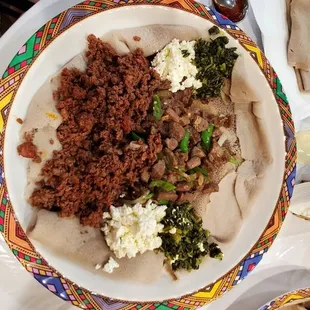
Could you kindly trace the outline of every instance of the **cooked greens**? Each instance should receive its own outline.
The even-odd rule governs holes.
[[[216,97],[220,95],[220,92],[224,82],[224,78],[230,78],[234,64],[239,55],[236,52],[237,48],[227,48],[226,46],[230,40],[225,36],[220,36],[213,40],[208,41],[201,39],[197,39],[195,46],[195,63],[198,70],[197,78],[202,82],[203,86],[195,91],[198,98],[203,98]]]
[[[220,33],[220,29],[216,26],[214,26],[210,28],[208,32],[209,32],[209,35],[218,35]]]
[[[196,216],[194,211],[189,204],[178,205],[170,204],[166,211],[166,215],[161,223],[164,225],[164,232],[160,234],[162,241],[162,245],[160,249],[165,255],[171,265],[173,270],[185,269],[189,271],[199,269],[199,266],[203,258],[208,255],[213,258],[222,259],[223,255],[217,244],[213,243],[209,244],[208,239],[210,233],[202,228],[202,219]]]
[[[183,50],[181,51],[183,56],[184,58],[185,56],[185,58],[189,56],[190,54],[191,53],[187,50]]]

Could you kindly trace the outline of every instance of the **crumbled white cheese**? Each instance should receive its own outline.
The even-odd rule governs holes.
[[[164,226],[160,223],[166,213],[166,206],[158,206],[149,200],[144,208],[140,203],[138,203],[132,207],[125,205],[122,207],[116,208],[111,205],[109,216],[105,213],[102,215],[105,221],[102,230],[104,232],[106,241],[110,249],[113,251],[117,258],[122,258],[126,256],[129,258],[135,257],[138,253],[142,254],[147,251],[156,249],[160,247],[162,243],[162,239],[157,235],[163,231]]]
[[[175,227],[174,227],[170,229],[169,232],[171,234],[175,234],[177,230],[176,229]]]
[[[198,242],[198,247],[202,253],[203,251],[204,253],[205,249],[204,246],[202,242],[201,242],[199,244]]]
[[[97,264],[95,267],[96,270],[100,270],[98,269],[102,268],[102,264]]]
[[[166,79],[171,82],[171,86],[170,90],[174,92],[188,88],[192,87],[195,89],[202,87],[201,81],[195,78],[198,72],[196,66],[192,63],[195,58],[195,51],[194,49],[195,41],[180,41],[175,39],[164,48],[164,49],[157,53],[152,63],[152,65],[159,74],[162,80]]]
[[[172,264],[178,260],[179,259],[179,255],[176,255],[173,260],[172,259],[170,263]]]
[[[108,262],[104,265],[103,270],[108,273],[112,273],[114,270],[114,269],[119,267],[119,264],[112,258],[114,257],[110,257]]]

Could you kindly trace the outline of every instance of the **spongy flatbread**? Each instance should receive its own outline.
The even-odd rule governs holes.
[[[55,213],[44,210],[40,210],[37,215],[36,223],[28,230],[28,236],[33,239],[52,250],[55,254],[74,262],[84,267],[93,272],[115,280],[128,280],[145,283],[153,282],[157,280],[161,277],[163,270],[163,265],[164,257],[162,253],[157,254],[153,252],[149,251],[132,259],[124,258],[120,260],[116,259],[120,266],[112,274],[108,274],[100,269],[96,271],[95,266],[98,264],[104,265],[113,254],[106,244],[103,234],[100,229],[81,225],[77,217],[69,218],[61,218]]]
[[[241,55],[237,60],[233,69],[231,87],[231,99],[235,105],[236,123],[236,129],[240,144],[242,157],[246,160],[250,160],[252,161],[259,160],[263,157],[268,162],[270,162],[270,152],[267,140],[267,133],[265,129],[263,109],[255,87],[251,78],[252,73],[249,67],[246,67],[245,60]]]
[[[32,99],[28,109],[26,117],[23,124],[21,132],[22,138],[25,132],[30,132],[34,129],[38,129],[49,126],[53,127],[56,130],[63,120],[61,116],[56,108],[56,103],[53,97],[53,93],[59,88],[60,84],[60,77],[61,71],[65,68],[71,69],[72,68],[76,68],[82,71],[84,71],[86,67],[86,62],[85,58],[82,54],[76,56],[54,75],[51,77],[41,86]]]
[[[308,40],[304,40],[307,38],[307,32],[309,32],[309,22],[307,18],[305,22],[304,19],[307,15],[307,11],[309,10],[309,6],[307,6],[307,10],[304,10],[305,1],[303,0],[291,1],[293,0],[286,0],[287,8],[287,15],[288,25],[290,37],[288,47],[288,63],[294,67],[298,85],[301,92],[310,92],[310,74],[309,69],[305,69],[309,66],[309,58],[307,54],[307,49],[303,49],[304,44],[309,45]]]
[[[56,107],[56,103],[52,94],[60,87],[60,78],[61,70],[60,70],[43,84],[33,98],[29,106],[26,117],[21,130],[22,139],[25,133],[33,133],[33,142],[37,147],[39,153],[40,151],[42,160],[39,164],[32,161],[28,161],[27,185],[25,191],[25,197],[27,201],[35,188],[37,182],[41,179],[40,172],[47,160],[51,159],[54,151],[61,149],[61,145],[57,137],[56,130],[63,120]],[[76,68],[82,71],[86,69],[86,61],[83,55],[78,55],[65,65],[64,68]]]
[[[238,108],[242,108],[242,102],[246,105],[250,102],[255,102],[260,101],[258,97],[252,82],[251,73],[249,69],[246,65],[245,57],[239,56],[236,61],[233,69],[232,74],[230,94],[231,99],[233,103],[239,103]],[[238,113],[238,109],[235,111]]]
[[[119,54],[122,55],[133,51],[140,47],[143,50],[146,57],[150,56],[154,54],[163,48],[174,39],[176,38],[180,40],[192,40],[199,37],[198,31],[194,28],[189,26],[181,25],[163,25],[158,24],[146,26],[112,31],[105,35],[102,39],[112,45]],[[139,41],[135,40],[134,37],[138,37]]]
[[[77,262],[81,263],[90,269],[94,269],[96,265],[106,261],[112,254],[105,242],[104,237],[99,229],[91,227],[85,227],[80,225],[79,219],[75,217],[71,218],[61,218],[55,213],[44,210],[40,210],[37,215],[37,219],[34,227],[30,228],[28,232],[28,236],[54,251],[57,255],[66,257]]]
[[[237,171],[237,175],[235,187],[235,195],[241,212],[243,217],[246,218],[249,214],[251,210],[251,206],[255,198],[256,194],[259,190],[261,188],[261,184],[258,180],[257,171],[256,173],[254,165],[252,161],[245,161],[240,166]]]
[[[309,20],[310,8],[308,0],[293,0],[291,3],[291,15],[290,13],[292,23],[291,26],[291,34],[289,42],[288,51],[288,63],[293,67],[307,71],[310,71],[310,58],[309,51],[310,47],[308,39],[310,35],[310,24]]]
[[[267,128],[264,117],[263,104],[260,100],[253,81],[250,77],[252,73],[250,67],[246,67],[245,60],[239,57],[233,69],[232,77],[231,98],[235,105],[236,121],[236,131],[240,145],[242,158],[246,161],[238,168],[235,190],[237,201],[244,219],[250,214],[252,206],[264,182],[264,174],[267,168],[273,161],[268,140]]]
[[[40,174],[43,167],[47,160],[51,159],[54,151],[59,150],[62,148],[61,144],[57,138],[56,129],[49,125],[38,129],[34,134],[33,142],[37,147],[38,151],[42,154],[40,163],[32,162],[34,161],[29,161],[28,165],[27,178],[27,185],[25,191],[25,196],[26,200],[28,200],[33,191],[36,187],[36,182],[40,181],[41,178]]]
[[[147,284],[148,283],[155,282],[160,279],[163,274],[164,266],[164,255],[161,253],[156,254],[156,253],[152,251],[148,251],[143,254],[131,259],[125,258],[117,260],[120,266],[119,268],[115,269],[111,275],[106,275],[110,278],[116,280],[128,280]]]
[[[242,220],[242,215],[235,196],[235,184],[237,175],[236,172],[231,172],[223,178],[223,179],[219,184],[219,191],[210,195],[210,202],[207,203],[208,196],[204,196],[194,204],[194,208],[203,221],[203,227],[211,231],[213,239],[222,244],[231,242],[236,236],[241,228]]]

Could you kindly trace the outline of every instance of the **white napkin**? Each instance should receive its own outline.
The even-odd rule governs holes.
[[[251,0],[251,5],[258,24],[261,30],[265,53],[281,80],[283,86],[288,98],[293,115],[296,131],[310,129],[310,94],[304,94],[300,93],[293,68],[288,65],[287,60],[287,47],[289,35],[286,14],[286,0]]]

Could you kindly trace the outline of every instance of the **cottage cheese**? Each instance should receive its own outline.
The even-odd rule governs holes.
[[[150,201],[147,202],[145,207],[138,203],[132,207],[125,205],[122,207],[116,208],[113,206],[110,207],[110,213],[105,212],[103,215],[104,221],[104,225],[102,229],[105,235],[106,242],[117,258],[122,258],[127,256],[129,258],[135,257],[138,253],[142,254],[147,251],[156,249],[160,247],[162,243],[162,241],[158,234],[163,231],[164,226],[160,223],[166,213],[166,206],[158,206]]]
[[[180,41],[175,39],[170,43],[162,50],[156,55],[152,63],[152,65],[159,74],[162,80],[166,79],[171,82],[171,91],[174,92],[188,88],[192,87],[196,89],[200,88],[202,85],[201,81],[196,79],[198,71],[196,67],[193,63],[193,61],[195,58],[195,51],[194,49],[195,41]],[[187,58],[182,54],[186,52]]]
[[[114,257],[110,257],[108,262],[104,265],[103,270],[108,273],[112,273],[114,270],[114,269],[119,267],[119,264],[112,258]]]

